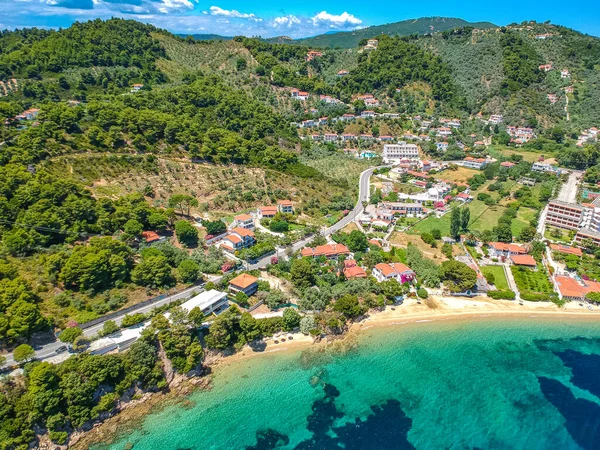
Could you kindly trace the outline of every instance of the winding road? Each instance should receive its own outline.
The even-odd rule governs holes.
[[[176,301],[190,297],[193,292],[201,292],[204,290],[203,286],[193,286],[161,299],[151,304],[142,305],[138,308],[124,312],[120,315],[107,317],[106,319],[94,325],[83,330],[84,335],[90,337],[96,336],[107,321],[112,320],[119,326],[125,316],[138,313],[147,313],[155,308],[169,304]],[[370,195],[369,185],[372,174],[377,169],[390,166],[379,166],[370,168],[362,172],[359,181],[359,193],[358,200],[354,209],[341,219],[330,227],[321,230],[321,234],[326,237],[342,229],[357,218],[363,212],[363,202],[368,202]],[[36,349],[36,359],[43,360],[56,356],[56,349],[66,345],[58,340],[53,342],[43,345]],[[277,256],[284,255],[287,250],[291,248],[292,252],[296,252],[307,245],[313,239],[313,235],[297,242],[286,248],[277,249]],[[272,255],[268,255],[254,263],[247,265],[247,269],[252,270],[261,269],[270,264]],[[11,353],[1,355],[7,358],[4,366],[13,366],[16,364]],[[210,280],[218,283],[222,277]]]

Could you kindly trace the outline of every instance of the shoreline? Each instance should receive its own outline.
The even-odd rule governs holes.
[[[206,364],[210,369],[209,375],[181,380],[166,393],[148,393],[134,404],[124,404],[123,409],[103,422],[97,424],[89,431],[75,433],[76,441],[70,443],[68,448],[85,449],[92,445],[104,444],[108,445],[122,434],[125,429],[143,421],[146,416],[169,405],[188,402],[187,397],[198,389],[210,389],[212,377],[217,376],[219,370],[247,359],[283,352],[297,351],[312,348],[324,350],[334,345],[355,339],[360,332],[373,328],[406,325],[413,325],[421,323],[465,321],[493,318],[520,319],[550,319],[554,320],[564,318],[600,322],[600,306],[591,311],[584,307],[570,303],[561,308],[550,302],[524,302],[522,307],[517,301],[501,300],[493,300],[487,297],[461,298],[432,296],[427,303],[416,299],[408,299],[404,304],[374,312],[360,322],[352,323],[344,334],[332,337],[327,337],[317,343],[312,337],[299,333],[280,333],[278,338],[284,337],[285,341],[269,338],[265,339],[265,348],[261,351],[254,351],[247,345],[241,350],[233,355],[216,357]]]

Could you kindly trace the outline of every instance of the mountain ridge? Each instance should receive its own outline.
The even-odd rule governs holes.
[[[278,36],[260,39],[270,43],[282,44],[292,44],[319,47],[332,47],[353,48],[359,45],[360,40],[375,37],[382,34],[393,36],[404,36],[414,34],[426,34],[434,32],[440,32],[462,27],[470,27],[484,29],[499,27],[488,21],[470,22],[460,18],[444,17],[422,17],[383,24],[370,26],[352,31],[330,31],[322,34],[309,37],[294,39],[287,36]],[[215,34],[190,34],[193,38],[200,41],[213,40],[230,40],[234,37]],[[181,37],[186,37],[186,34],[176,34]]]

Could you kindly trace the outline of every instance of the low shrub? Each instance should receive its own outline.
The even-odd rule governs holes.
[[[497,299],[502,299],[513,300],[516,298],[516,294],[514,292],[510,291],[500,291],[496,290],[498,291],[488,291],[487,294],[490,298]]]

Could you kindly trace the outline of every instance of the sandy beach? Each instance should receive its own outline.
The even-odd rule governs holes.
[[[365,329],[378,326],[390,326],[421,322],[463,320],[491,317],[521,318],[530,317],[559,319],[563,317],[600,321],[600,306],[595,306],[593,310],[589,310],[586,303],[579,307],[579,302],[571,302],[562,307],[550,302],[533,302],[523,301],[521,305],[518,301],[496,300],[484,296],[471,298],[440,296],[433,296],[426,301],[418,299],[408,299],[401,305],[392,307],[388,306],[382,311],[371,312],[368,317],[361,321],[353,323],[348,331],[342,338]],[[256,351],[247,346],[237,353],[231,356],[218,359],[211,367],[216,368],[222,365],[227,365],[246,358],[286,351],[297,350],[314,345],[328,345],[332,340],[327,338],[317,344],[312,337],[299,333],[282,333],[275,339],[271,338],[265,339],[266,348],[260,351]],[[337,336],[334,340],[340,340]]]

